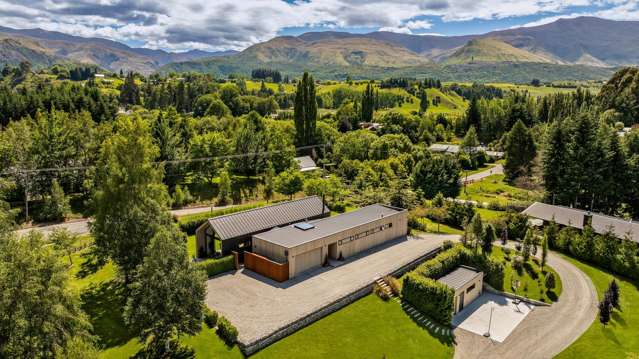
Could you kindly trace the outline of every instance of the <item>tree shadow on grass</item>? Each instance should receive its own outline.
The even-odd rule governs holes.
[[[552,302],[556,302],[558,299],[558,297],[556,293],[552,290],[548,290],[546,293],[546,295]]]
[[[106,260],[97,254],[94,249],[91,249],[86,251],[81,254],[82,262],[79,270],[76,275],[77,278],[81,279],[95,273],[106,264]]]
[[[87,314],[93,327],[93,332],[98,338],[98,344],[104,348],[109,348],[127,343],[130,340],[135,337],[127,328],[124,322],[123,314],[125,303],[125,286],[117,280],[106,281],[91,286],[84,291],[82,295],[82,308]]]
[[[424,317],[433,324],[429,327],[428,325],[421,322],[407,311],[406,307],[402,306],[402,309],[409,318],[420,327],[428,332],[431,336],[435,338],[441,343],[449,346],[455,344],[455,338],[452,329],[448,326],[442,325],[431,319],[425,316]],[[445,328],[446,329],[450,330],[451,336],[442,334]]]
[[[161,343],[155,344],[152,342],[132,356],[132,359],[152,359],[160,358],[183,359],[190,359],[195,358],[195,352],[193,349],[181,344],[176,341],[170,341],[168,347]]]
[[[622,317],[618,311],[619,310],[614,310],[611,315],[611,318],[613,323],[617,323],[622,327],[627,327],[627,323],[623,317]]]

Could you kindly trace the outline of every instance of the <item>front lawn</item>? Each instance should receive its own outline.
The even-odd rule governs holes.
[[[639,301],[639,289],[638,284],[624,278],[567,256],[563,256],[587,275],[592,280],[600,299],[614,277],[620,286],[620,302],[621,310],[615,309],[608,325],[604,327],[597,318],[581,337],[556,357],[559,358],[639,358],[639,311],[635,306]]]
[[[117,269],[111,262],[101,263],[91,253],[91,246],[72,255],[73,264],[69,269],[70,287],[80,293],[82,302],[82,309],[86,312],[93,327],[93,332],[97,338],[97,345],[101,348],[100,357],[117,359],[122,358],[128,358],[134,356],[142,347],[136,337],[127,329],[122,316],[124,305],[123,286],[117,276]],[[243,357],[237,346],[229,349],[213,331],[204,324],[201,332],[193,336],[183,336],[179,340],[193,349],[197,358],[239,358]],[[189,243],[194,248],[194,241],[190,239]],[[62,261],[69,261],[65,256]]]
[[[252,358],[390,358],[453,358],[454,348],[449,339],[433,337],[426,329],[421,327],[408,316],[397,302],[393,301],[384,302],[376,296],[369,295],[342,309],[277,342],[255,354]]]
[[[550,266],[545,266],[543,272],[538,263],[531,258],[528,262],[524,264],[524,269],[519,272],[512,267],[512,262],[517,255],[515,250],[510,250],[510,255],[506,256],[503,248],[494,245],[491,256],[504,264],[504,272],[503,291],[510,292],[527,297],[531,299],[543,301],[549,303],[556,301],[562,292],[562,284],[559,276]],[[556,282],[556,286],[554,290],[548,291],[545,286],[545,276],[548,271],[552,272],[555,276]],[[518,288],[513,288],[514,281],[518,281],[520,284]]]

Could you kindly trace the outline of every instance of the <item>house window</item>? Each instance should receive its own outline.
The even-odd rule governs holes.
[[[466,293],[470,293],[474,288],[475,290],[475,284],[472,284],[471,286],[466,289]]]

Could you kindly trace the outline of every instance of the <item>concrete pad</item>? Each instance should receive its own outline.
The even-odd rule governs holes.
[[[535,307],[528,303],[522,302],[517,305],[512,299],[492,293],[484,292],[483,294],[460,312],[455,315],[452,322],[453,326],[463,329],[482,336],[489,331],[491,339],[500,343],[504,341],[526,317]],[[492,320],[490,319],[491,315],[491,307],[492,309]]]
[[[239,330],[239,342],[246,345],[267,336],[297,320],[306,316],[374,282],[375,278],[388,274],[398,269],[440,246],[444,240],[457,240],[460,236],[440,235],[429,235],[423,234],[417,239],[411,238],[392,241],[348,259],[345,263],[337,267],[320,268],[294,278],[283,283],[279,283],[248,270],[242,270],[214,277],[207,282],[207,305],[229,319]]]

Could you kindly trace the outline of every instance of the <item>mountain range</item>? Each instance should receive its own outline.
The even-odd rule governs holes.
[[[184,52],[173,52],[144,48],[134,48],[119,42],[100,38],[88,38],[70,35],[59,32],[39,29],[14,29],[0,26],[0,62],[15,65],[22,61],[29,61],[35,66],[49,66],[55,63],[71,63],[95,65],[110,71],[134,71],[146,74],[150,74],[162,66],[169,63],[234,54],[236,51],[210,52],[195,50]]]
[[[639,21],[615,21],[592,17],[579,17],[570,19],[561,19],[548,24],[495,31],[486,34],[455,36],[414,35],[380,31],[363,34],[330,31],[305,33],[298,36],[282,36],[251,46],[240,52],[212,53],[197,50],[180,53],[131,47],[114,41],[96,38],[85,38],[37,29],[19,30],[0,27],[0,63],[16,63],[26,59],[37,65],[46,66],[59,61],[94,64],[112,71],[131,70],[143,73],[196,71],[225,75],[236,73],[249,74],[255,67],[267,67],[296,75],[305,70],[313,71],[318,78],[345,78],[348,74],[354,77],[371,78],[400,75],[431,75],[447,80],[529,81],[531,77],[547,80],[576,79],[601,79],[610,76],[616,66],[639,65]]]

